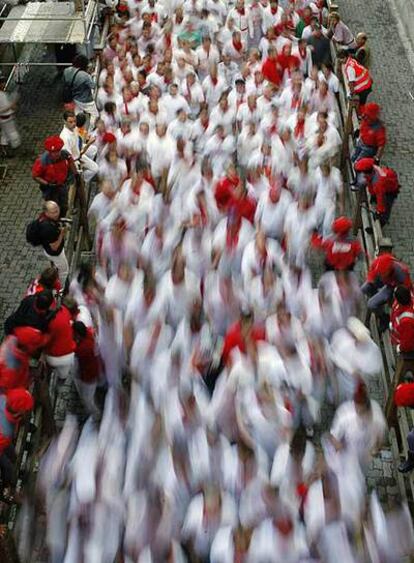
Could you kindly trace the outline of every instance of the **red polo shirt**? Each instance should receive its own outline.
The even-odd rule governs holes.
[[[73,338],[72,320],[72,316],[69,310],[63,305],[59,310],[54,318],[50,322],[48,326],[48,332],[50,339],[45,349],[47,355],[60,357],[71,353],[75,351],[76,344]]]
[[[65,183],[68,177],[71,161],[71,157],[67,151],[61,150],[61,159],[57,161],[52,160],[48,152],[43,153],[40,157],[37,158],[32,168],[32,178],[40,178],[44,180],[49,184],[54,184],[61,185]]]

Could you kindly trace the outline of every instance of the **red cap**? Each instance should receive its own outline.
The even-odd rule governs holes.
[[[22,413],[27,412],[32,410],[34,406],[34,401],[33,397],[30,392],[25,389],[21,388],[16,388],[11,390],[7,393],[6,404],[7,408],[11,409],[14,413]]]
[[[24,347],[29,354],[34,352],[45,344],[47,338],[40,330],[27,326],[22,327],[18,327],[14,330],[14,334],[18,340],[18,344]]]
[[[109,132],[105,132],[102,138],[103,142],[106,143],[112,143],[116,141],[116,137],[113,133]]]
[[[394,258],[392,254],[388,253],[384,253],[379,256],[376,260],[376,269],[378,273],[382,276],[389,274],[392,268],[394,262]]]
[[[414,405],[414,383],[407,383],[398,385],[395,391],[394,396],[394,401],[396,406],[405,407],[410,407]]]
[[[369,103],[365,105],[364,105],[362,109],[362,115],[368,117],[368,118],[373,120],[377,119],[381,110],[380,106],[378,104],[374,103]]]
[[[352,227],[352,222],[348,217],[342,216],[334,220],[332,224],[332,228],[333,232],[337,234],[344,235],[348,233]]]
[[[374,159],[369,157],[365,158],[363,158],[357,161],[354,166],[355,171],[360,172],[367,172],[371,171],[375,163]]]
[[[64,144],[63,140],[58,136],[50,136],[45,140],[44,145],[46,151],[52,152],[59,151],[63,148]]]

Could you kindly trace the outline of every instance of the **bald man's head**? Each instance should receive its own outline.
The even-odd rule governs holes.
[[[57,203],[53,201],[46,201],[44,204],[43,208],[45,215],[49,218],[53,220],[58,220],[60,215],[60,209]]]

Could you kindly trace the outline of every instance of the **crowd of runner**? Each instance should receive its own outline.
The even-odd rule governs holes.
[[[359,97],[360,137],[353,159],[357,176],[354,190],[368,188],[382,224],[386,224],[399,187],[396,174],[379,163],[387,140],[376,103],[366,103],[372,86],[366,34],[354,35],[336,13],[329,15],[324,0],[228,2],[220,0],[118,2],[116,6],[98,80],[94,85],[85,57],[79,55],[64,74],[68,100],[61,131],[45,140],[45,152],[34,162],[33,175],[45,200],[42,214],[26,228],[27,241],[43,250],[51,265],[35,279],[17,310],[7,319],[0,354],[0,463],[6,501],[13,502],[14,458],[12,439],[15,425],[35,404],[30,389],[29,360],[40,355],[61,382],[73,380],[88,419],[83,425],[70,415],[42,459],[37,492],[45,502],[49,559],[57,563],[167,562],[262,563],[398,561],[413,548],[412,526],[406,505],[398,504],[385,516],[375,492],[367,493],[366,472],[386,437],[386,422],[380,405],[369,396],[369,380],[380,376],[381,351],[360,319],[365,294],[384,331],[391,321],[393,341],[405,353],[413,350],[414,311],[408,267],[386,252],[373,261],[363,287],[353,269],[364,252],[352,232],[338,159],[342,144],[337,99],[340,84],[332,66],[331,41],[339,48],[352,95]],[[95,265],[84,263],[70,280],[64,241],[71,215],[70,181],[100,187],[87,212],[94,231]],[[316,279],[309,266],[312,255],[323,255],[325,272]],[[332,423],[321,434],[327,411]],[[391,320],[384,307],[394,299]]]

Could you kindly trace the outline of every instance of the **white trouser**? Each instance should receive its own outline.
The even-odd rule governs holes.
[[[73,370],[75,354],[71,353],[63,356],[52,356],[46,355],[46,360],[49,366],[53,368],[56,373],[57,377],[61,379],[67,379]]]
[[[98,164],[93,160],[89,157],[86,152],[80,159],[82,167],[84,179],[85,183],[89,183],[98,172],[99,168]]]
[[[0,119],[0,123],[1,137],[0,144],[4,146],[9,146],[14,149],[19,147],[21,144],[21,138],[16,126],[16,123],[14,117],[4,120]]]
[[[99,116],[99,113],[97,109],[95,101],[87,102],[82,102],[77,100],[73,100],[75,107],[75,114],[82,113],[86,113],[90,115],[89,130],[93,129],[96,120]]]
[[[44,249],[44,255],[55,265],[58,270],[60,282],[61,282],[62,288],[64,288],[69,272],[69,265],[65,253],[64,248],[59,255],[55,256],[49,255]]]

